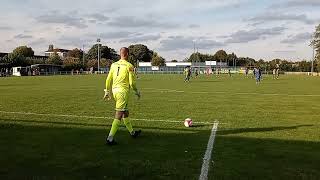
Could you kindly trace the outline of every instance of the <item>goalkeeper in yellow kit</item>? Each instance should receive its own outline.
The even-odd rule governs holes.
[[[124,47],[120,49],[120,53],[121,59],[118,61],[112,64],[106,81],[106,86],[104,98],[106,100],[110,100],[112,95],[116,103],[116,109],[115,118],[112,125],[109,135],[106,140],[107,145],[113,145],[117,144],[114,138],[122,119],[131,136],[135,138],[139,136],[142,130],[134,131],[132,125],[129,119],[128,120],[129,115],[128,106],[128,101],[130,89],[132,89],[140,99],[140,93],[137,89],[135,81],[134,68],[132,64],[127,61],[129,52],[128,48]]]

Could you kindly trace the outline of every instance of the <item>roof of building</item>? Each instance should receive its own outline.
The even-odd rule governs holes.
[[[6,53],[0,52],[0,57],[5,57],[3,56],[8,55],[8,53]]]
[[[34,55],[35,58],[48,58],[48,56],[38,55]]]
[[[46,53],[53,52],[68,52],[72,50],[62,49],[54,48],[56,49],[45,51]]]
[[[30,66],[32,67],[30,68],[42,66],[47,67],[62,67],[62,65],[58,65],[48,64],[34,64]]]

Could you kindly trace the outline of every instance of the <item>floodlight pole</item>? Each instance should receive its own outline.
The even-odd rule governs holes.
[[[233,64],[232,62],[234,70],[235,70],[235,58],[231,59],[233,60]]]
[[[197,46],[197,58],[196,62],[198,63],[200,61],[199,54],[199,48]]]
[[[97,51],[98,56],[97,61],[98,59],[98,72],[100,72],[100,42],[101,42],[100,38],[97,39],[98,49],[98,53]]]

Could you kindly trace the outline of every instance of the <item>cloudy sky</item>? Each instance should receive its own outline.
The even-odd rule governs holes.
[[[168,60],[176,59],[182,60],[193,52],[193,40],[201,53],[213,53],[220,49],[224,49],[229,53],[233,52],[240,56],[249,56],[257,59],[262,58],[268,60],[273,58],[298,59],[311,59],[312,50],[308,45],[313,31],[320,22],[320,0],[198,0],[161,0],[157,1],[145,0],[79,0],[75,1],[67,0],[0,0],[0,52],[11,52],[16,46],[23,45],[31,46],[37,54],[42,55],[48,48],[49,43],[59,48],[80,48],[84,45],[87,49],[94,44],[97,38],[101,38],[102,43],[118,50],[122,46],[138,43],[146,44],[149,48],[158,52]]]

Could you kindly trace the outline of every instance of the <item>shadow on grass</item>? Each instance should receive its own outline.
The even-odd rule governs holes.
[[[54,124],[32,124],[31,121],[28,125],[22,124],[0,124],[0,180],[11,179],[149,179],[197,179],[199,175],[204,151],[210,133],[209,129],[200,133],[187,134],[183,131],[173,133],[169,132],[161,132],[154,130],[143,130],[142,136],[136,139],[132,139],[126,131],[119,130],[115,139],[119,142],[119,145],[111,147],[105,145],[105,137],[107,133],[106,129],[87,127],[55,127]]]
[[[63,125],[61,126],[77,126],[94,127],[110,127],[111,125],[104,124],[92,123],[79,123],[75,122],[61,121],[57,121],[39,120],[27,120],[9,119],[0,119],[0,123],[2,120],[3,122],[12,123],[16,122],[21,123],[29,123],[41,125],[42,124]]]
[[[229,180],[254,180],[258,179],[267,180],[281,180],[285,179],[292,180],[320,180],[320,155],[319,151],[320,147],[320,142],[297,141],[291,140],[269,139],[253,138],[224,136],[218,135],[216,138],[214,152],[213,156],[214,164],[213,170],[209,172],[211,177],[216,180],[224,179]]]
[[[28,120],[8,119],[0,119],[0,124],[1,122],[1,121],[7,123],[21,123],[26,124],[30,123],[36,125],[48,125],[48,124],[65,127],[65,126],[74,127],[90,127],[95,128],[93,127],[100,128],[106,128],[110,129],[111,127],[112,120],[107,120],[106,119],[106,123],[89,123],[91,122],[86,123],[62,121],[58,121],[40,120]],[[162,128],[162,127],[147,126],[149,124],[153,122],[147,122],[146,120],[146,126],[144,126],[134,125],[135,121],[132,121],[133,123],[134,128],[138,129],[142,129],[161,130],[170,130],[189,131],[206,131],[211,128],[212,125],[208,124],[209,125],[197,124],[196,124],[189,128],[185,128],[183,124],[183,122],[181,122],[181,128],[174,128],[166,127]],[[208,127],[208,129],[203,129],[204,127]],[[120,126],[124,126],[123,122]],[[203,128],[201,129],[196,129],[198,128]],[[109,124],[107,124],[107,121],[108,121]],[[1,124],[0,125],[1,128]]]
[[[62,128],[55,124],[45,124],[39,125],[37,121],[26,124],[0,124],[0,179],[111,179],[172,179],[176,180],[183,179],[198,179],[204,153],[210,133],[210,128],[206,131],[195,131],[191,134],[177,128],[175,132],[165,131],[159,132],[157,127],[148,127],[138,139],[131,139],[127,132],[119,131],[116,136],[119,145],[112,147],[104,145],[104,139],[107,134],[105,129],[85,125],[78,127],[66,123]],[[303,141],[288,141],[276,139],[265,139],[238,137],[229,137],[218,132],[213,153],[214,166],[210,163],[209,179],[313,179],[317,179],[320,175],[319,167],[320,157],[319,153],[320,143]]]
[[[193,83],[211,83],[215,82],[215,83],[219,82],[223,82],[224,81],[214,80],[203,80],[191,79],[190,82]]]
[[[211,128],[213,126],[211,125],[198,124],[194,124],[189,128],[193,128],[206,127],[207,126]]]
[[[239,134],[241,133],[258,132],[263,132],[276,131],[287,130],[296,129],[302,127],[310,127],[314,125],[310,125],[308,124],[306,125],[288,126],[271,127],[263,128],[243,128],[227,130],[223,130],[219,131],[219,135]]]

